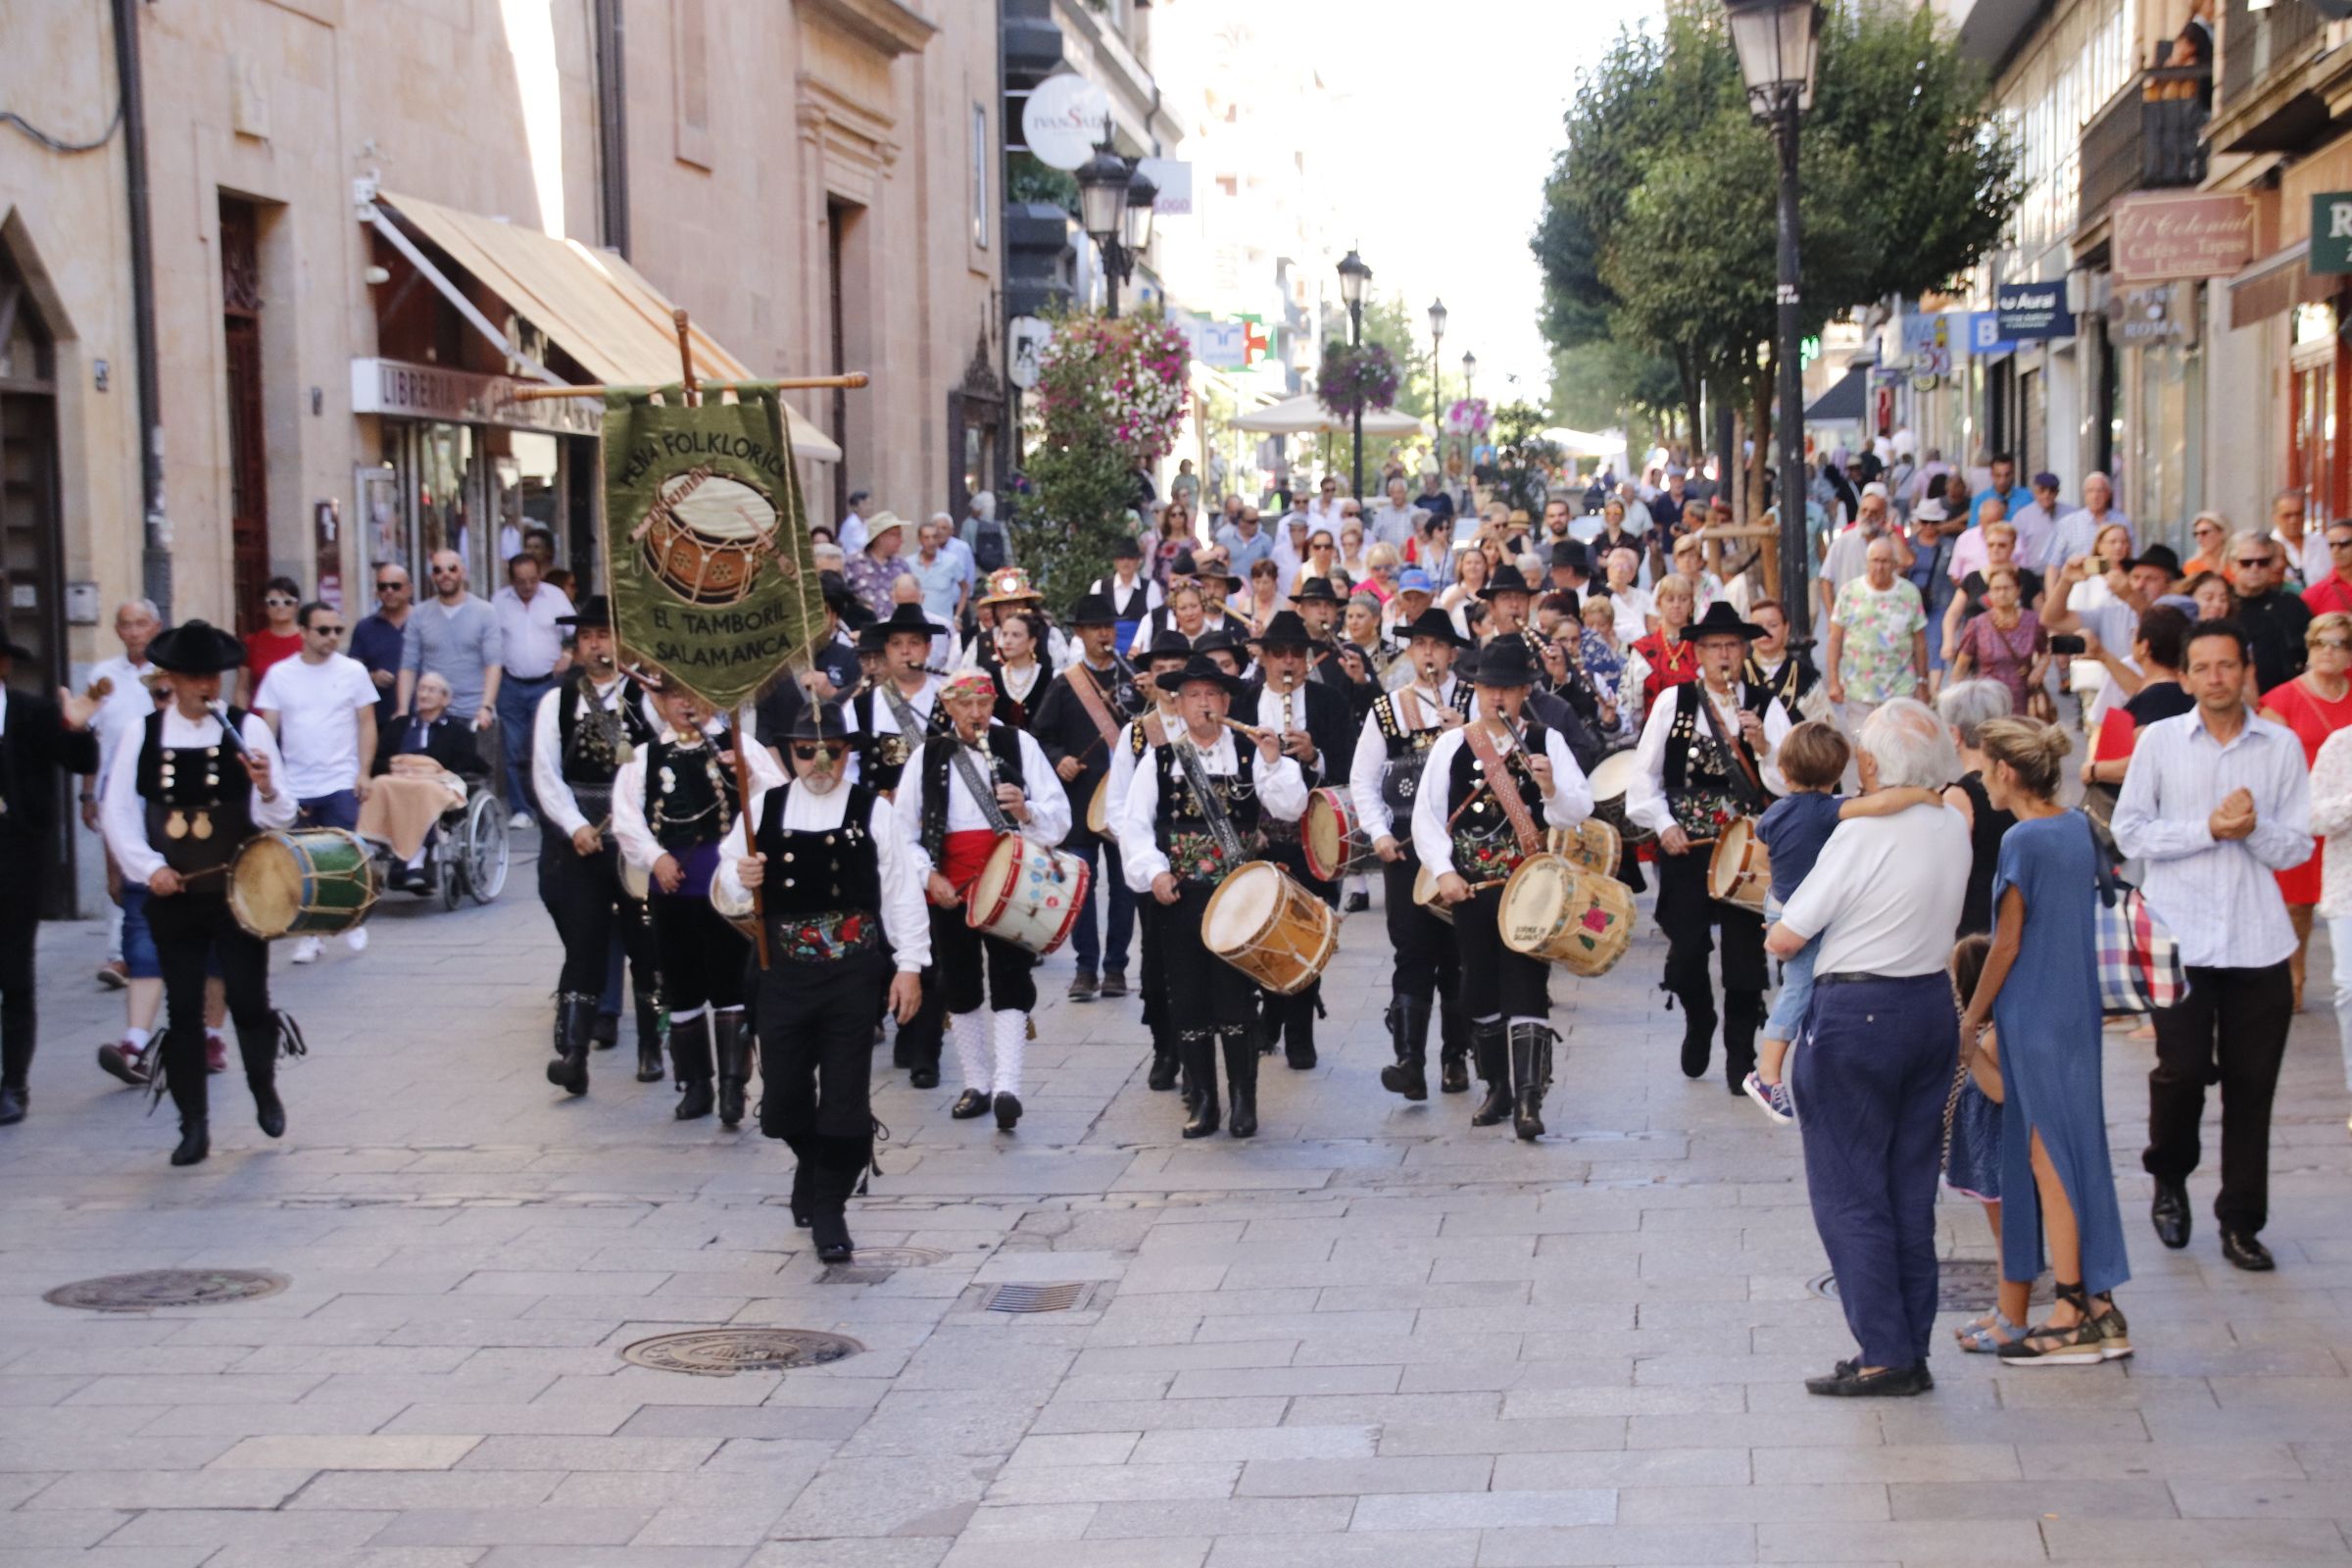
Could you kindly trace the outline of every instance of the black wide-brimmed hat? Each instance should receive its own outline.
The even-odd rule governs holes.
[[[884,637],[901,633],[915,633],[927,637],[946,635],[947,628],[931,623],[921,606],[912,602],[896,605],[891,615],[875,623]]]
[[[1515,563],[1506,563],[1496,567],[1486,586],[1480,592],[1480,598],[1490,601],[1504,593],[1515,593],[1532,597],[1535,591]]]
[[[1475,685],[1497,687],[1526,687],[1534,685],[1541,677],[1524,639],[1517,636],[1497,636],[1476,654],[1465,678]]]
[[[1318,640],[1307,628],[1301,616],[1294,611],[1281,611],[1271,616],[1263,632],[1253,639],[1261,649],[1312,648]]]
[[[1171,626],[1155,634],[1148,646],[1146,657],[1147,664],[1170,658],[1190,660],[1194,653],[1194,641]]]
[[[1188,685],[1202,682],[1214,684],[1231,699],[1239,699],[1246,689],[1239,678],[1229,675],[1218,665],[1204,655],[1196,654],[1176,676],[1173,685],[1179,690]]]
[[[1087,594],[1078,600],[1070,614],[1070,624],[1074,627],[1115,624],[1118,618],[1114,605],[1106,594]]]
[[[1306,577],[1290,597],[1293,604],[1301,604],[1313,602],[1345,603],[1329,578],[1319,574]]]
[[[1131,537],[1122,537],[1114,543],[1111,554],[1113,561],[1140,561],[1143,557],[1140,541]]]
[[[1762,628],[1743,620],[1728,601],[1718,600],[1710,605],[1705,614],[1683,632],[1683,640],[1694,644],[1712,636],[1739,636],[1751,643],[1765,635]]]
[[[1408,624],[1396,628],[1397,634],[1407,641],[1425,637],[1441,641],[1456,649],[1473,648],[1475,644],[1460,634],[1448,612],[1432,607]]]
[[[1249,656],[1245,640],[1238,635],[1231,620],[1223,620],[1207,628],[1191,643],[1196,653],[1231,652],[1246,662]]]
[[[887,652],[887,643],[891,628],[888,623],[877,619],[871,619],[859,629],[857,638],[858,651],[861,654],[882,654]]]
[[[571,626],[575,629],[611,629],[612,624],[609,597],[597,593],[580,600],[571,615],[558,616],[555,624]]]
[[[846,741],[849,737],[847,722],[841,705],[833,702],[814,703],[810,702],[801,706],[784,737],[788,741]]]
[[[30,649],[15,643],[4,635],[0,635],[0,659],[14,660],[19,659],[30,660],[36,657]]]
[[[148,646],[148,661],[158,667],[177,673],[197,675],[216,673],[236,667],[244,663],[244,648],[234,636],[200,619],[191,619],[157,634]]]

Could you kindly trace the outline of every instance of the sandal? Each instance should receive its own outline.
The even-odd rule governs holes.
[[[2079,1283],[2058,1285],[2056,1293],[2059,1300],[2074,1307],[2080,1315],[2076,1323],[2061,1327],[2044,1323],[2031,1328],[2024,1339],[2001,1347],[1996,1353],[2002,1365],[2092,1365],[2107,1359],[2104,1348],[2107,1338],[2105,1330],[2091,1315],[2090,1304]]]
[[[2024,1338],[2027,1331],[1997,1309],[1955,1332],[1960,1348],[1968,1353],[1994,1353]]]

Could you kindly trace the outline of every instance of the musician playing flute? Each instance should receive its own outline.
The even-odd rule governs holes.
[[[1316,644],[1301,616],[1293,611],[1276,612],[1257,640],[1261,675],[1245,708],[1254,727],[1276,734],[1285,757],[1297,763],[1309,792],[1330,780],[1345,780],[1353,740],[1348,698],[1335,686],[1309,683],[1309,661]],[[1292,1070],[1310,1071],[1317,1063],[1314,1023],[1322,1009],[1319,977],[1295,995],[1261,990],[1262,1044],[1268,1051],[1279,1041]],[[1339,906],[1340,883],[1317,878],[1308,868],[1298,822],[1275,819],[1260,822],[1266,842],[1265,856],[1333,908]]]
[[[1659,838],[1657,919],[1669,942],[1662,987],[1685,1010],[1681,1069],[1693,1080],[1707,1073],[1718,1016],[1707,959],[1721,931],[1725,1068],[1729,1091],[1738,1096],[1755,1061],[1755,1039],[1766,1015],[1765,922],[1757,911],[1710,896],[1710,853],[1723,828],[1736,819],[1757,817],[1783,786],[1774,759],[1792,722],[1772,688],[1742,682],[1739,673],[1760,630],[1720,600],[1684,634],[1699,662],[1699,678],[1667,688],[1650,710],[1637,747],[1639,765],[1626,793],[1628,818]]]
[[[274,1084],[279,1033],[270,999],[268,945],[236,922],[228,902],[228,867],[244,842],[258,832],[289,828],[296,818],[296,802],[277,782],[278,752],[267,722],[231,705],[215,710],[223,673],[244,662],[239,640],[200,620],[190,620],[156,635],[147,652],[172,702],[145,718],[141,745],[116,749],[101,805],[103,833],[126,883],[144,883],[150,892],[146,911],[165,984],[167,1022],[160,1059],[182,1134],[170,1162],[180,1167],[204,1160],[210,1150],[204,1005],[208,957],[217,957],[260,1129],[272,1140],[283,1136],[287,1119]]]
[[[550,1082],[575,1095],[587,1092],[589,1047],[598,1040],[597,1010],[608,986],[613,937],[617,930],[633,980],[640,1083],[660,1082],[663,1074],[653,933],[642,902],[629,894],[620,880],[620,849],[611,830],[614,781],[626,761],[655,738],[633,681],[618,670],[608,598],[593,594],[559,623],[572,626],[575,658],[556,688],[540,699],[534,717],[532,776],[542,826],[542,895],[564,950],[558,981],[555,1044],[559,1058],[546,1068]]]
[[[1106,595],[1091,594],[1080,599],[1070,616],[1081,648],[1077,659],[1042,696],[1030,726],[1072,803],[1073,826],[1062,847],[1086,861],[1096,875],[1105,903],[1104,920],[1099,922],[1092,895],[1079,916],[1071,939],[1078,968],[1067,993],[1070,1002],[1124,998],[1128,993],[1127,971],[1136,915],[1135,899],[1124,879],[1115,841],[1090,827],[1090,808],[1107,779],[1123,726],[1144,708],[1133,668],[1114,652],[1117,612]]]
[[[1137,762],[1125,793],[1116,800],[1116,825],[1130,886],[1140,895],[1149,894],[1160,911],[1156,939],[1169,1017],[1192,1095],[1183,1136],[1189,1140],[1216,1133],[1220,1120],[1215,1064],[1221,1049],[1231,1102],[1230,1135],[1247,1139],[1257,1131],[1256,985],[1246,973],[1210,954],[1203,943],[1202,917],[1212,894],[1237,867],[1262,855],[1264,821],[1296,822],[1305,809],[1307,790],[1296,760],[1284,754],[1281,737],[1269,729],[1239,733],[1227,716],[1241,684],[1203,657],[1196,657],[1171,678],[1178,692],[1183,726]]]
[[[790,1202],[796,1223],[809,1227],[820,1262],[847,1262],[854,1254],[845,1206],[873,1158],[873,1118],[870,1104],[872,996],[885,983],[891,1010],[905,1023],[920,1006],[920,972],[931,963],[930,931],[916,857],[900,828],[891,802],[846,777],[852,748],[838,705],[813,700],[800,708],[782,741],[795,770],[793,780],[755,792],[750,810],[729,833],[719,874],[722,896],[738,906],[760,891],[770,960],[757,982],[755,1011],[763,1088],[758,1122],[763,1135],[785,1141],[797,1157]]]
[[[1011,1132],[1021,1116],[1022,1066],[1030,1013],[1036,1005],[1035,954],[1015,943],[976,929],[967,922],[964,900],[1002,838],[1012,832],[1049,849],[1058,846],[1070,827],[1070,803],[1051,763],[1032,735],[992,721],[999,691],[986,670],[959,669],[944,681],[938,698],[951,728],[924,740],[907,763],[895,801],[900,832],[909,841],[929,904],[933,965],[923,976],[923,1013],[945,1015],[965,1086],[950,1112],[957,1120],[993,1113],[1000,1132]]]
[[[1416,852],[1436,878],[1436,896],[1453,909],[1463,1006],[1471,1020],[1471,1051],[1487,1093],[1471,1118],[1474,1126],[1491,1126],[1509,1116],[1523,1141],[1543,1136],[1542,1102],[1549,1084],[1557,1036],[1548,1023],[1548,964],[1505,947],[1498,928],[1503,885],[1524,859],[1541,851],[1544,828],[1572,828],[1592,812],[1592,789],[1561,735],[1523,713],[1526,696],[1538,673],[1523,641],[1500,637],[1474,656],[1475,718],[1440,737],[1431,748],[1413,808],[1412,833]]]
[[[1413,893],[1421,862],[1412,845],[1411,818],[1431,750],[1440,738],[1465,723],[1472,690],[1451,672],[1458,653],[1469,647],[1446,612],[1431,608],[1405,629],[1413,678],[1408,685],[1376,699],[1358,736],[1348,785],[1358,819],[1382,864],[1386,924],[1393,951],[1392,1000],[1387,1016],[1395,1060],[1380,1073],[1383,1086],[1410,1101],[1427,1100],[1426,1044],[1433,1006],[1441,1007],[1441,1089],[1446,1094],[1467,1092],[1470,1031],[1459,991],[1460,964],[1454,934],[1441,917],[1414,902]]]
[[[1129,791],[1138,762],[1182,727],[1177,677],[1192,660],[1191,643],[1182,632],[1171,629],[1158,634],[1152,643],[1138,686],[1151,708],[1124,727],[1109,765],[1105,798],[1109,832],[1116,836],[1118,807]],[[1166,996],[1165,966],[1160,957],[1160,932],[1167,914],[1154,900],[1140,896],[1131,881],[1126,887],[1136,908],[1143,940],[1139,977],[1143,1020],[1152,1047],[1146,1086],[1153,1092],[1175,1090],[1183,1070]],[[1126,874],[1122,857],[1119,875]]]
[[[782,775],[764,747],[728,725],[714,725],[710,705],[672,678],[654,687],[662,729],[621,766],[613,785],[612,828],[623,855],[648,873],[648,904],[670,1023],[668,1045],[680,1098],[673,1115],[683,1121],[718,1111],[724,1127],[737,1128],[744,1113],[753,1044],[743,1019],[747,944],[741,933],[713,907],[710,895],[723,840],[738,816],[737,750],[755,788],[776,784]]]

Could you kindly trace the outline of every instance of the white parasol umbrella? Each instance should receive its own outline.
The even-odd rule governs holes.
[[[1231,429],[1271,434],[1349,433],[1352,422],[1333,416],[1312,393],[1306,392],[1238,416],[1229,421]],[[1365,436],[1400,436],[1420,433],[1424,426],[1419,418],[1391,410],[1379,411],[1367,410],[1362,417]]]

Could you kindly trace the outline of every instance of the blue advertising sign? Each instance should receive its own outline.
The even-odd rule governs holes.
[[[2076,331],[2074,316],[2066,307],[2066,282],[2062,279],[2054,281],[2005,284],[1996,291],[1996,317],[1999,336],[2013,342],[2072,337]]]

